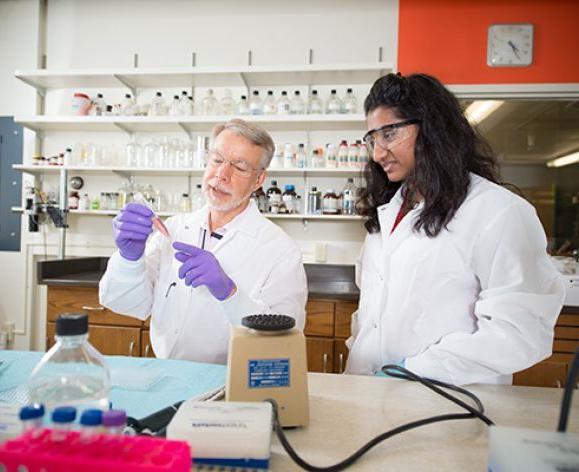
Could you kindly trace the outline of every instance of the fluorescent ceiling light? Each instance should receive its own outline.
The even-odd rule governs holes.
[[[549,167],[560,167],[573,164],[579,162],[579,151],[577,151],[566,155],[549,161],[545,164]]]
[[[493,100],[485,100],[483,101],[475,101],[470,105],[469,105],[465,111],[465,115],[468,121],[473,125],[479,124],[492,113],[498,109],[505,101]]]

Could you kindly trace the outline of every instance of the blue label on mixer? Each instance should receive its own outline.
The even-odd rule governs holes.
[[[249,388],[264,388],[285,387],[289,387],[290,383],[290,359],[259,359],[257,360],[249,360]]]

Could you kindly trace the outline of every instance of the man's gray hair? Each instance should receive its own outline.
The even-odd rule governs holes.
[[[264,152],[261,161],[261,168],[267,169],[272,159],[275,148],[274,142],[268,132],[263,128],[257,125],[241,119],[232,119],[222,124],[218,125],[213,128],[212,135],[213,142],[217,138],[219,134],[225,130],[229,130],[247,139],[254,145],[262,148]]]

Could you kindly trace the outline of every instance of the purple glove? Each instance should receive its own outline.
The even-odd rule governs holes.
[[[123,209],[113,220],[113,232],[115,243],[119,250],[122,257],[131,261],[135,261],[141,258],[144,252],[147,238],[152,231],[152,217],[154,214],[150,209],[143,205],[136,203],[129,203]]]
[[[182,263],[178,273],[180,279],[185,279],[185,284],[197,287],[200,285],[205,285],[216,299],[222,301],[229,297],[236,287],[234,282],[224,273],[218,261],[213,254],[198,247],[179,242],[175,242],[172,247],[179,252],[175,252],[175,258]]]

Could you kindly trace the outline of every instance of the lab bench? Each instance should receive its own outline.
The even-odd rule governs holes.
[[[48,285],[47,322],[47,347],[52,346],[57,314],[65,312],[85,310],[89,315],[91,341],[103,354],[153,357],[149,336],[149,322],[117,314],[101,306],[98,301],[98,283],[106,268],[108,257],[93,257],[39,262],[38,283]],[[309,297],[306,308],[306,322],[305,329],[309,371],[327,373],[342,373],[345,367],[348,353],[345,341],[350,335],[350,319],[358,304],[359,291],[354,281],[354,266],[319,264],[304,264],[308,280]],[[579,307],[564,306],[557,322],[552,355],[536,365],[514,375],[514,385],[564,387],[573,353],[579,346]]]

